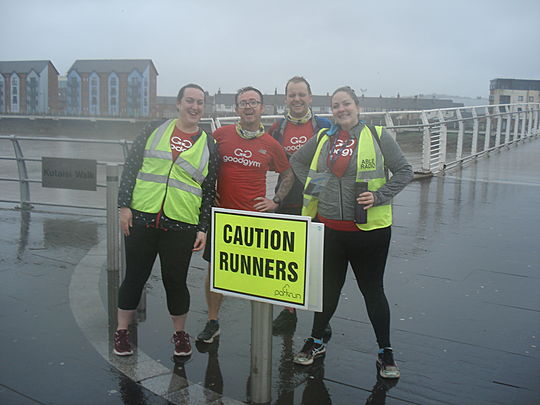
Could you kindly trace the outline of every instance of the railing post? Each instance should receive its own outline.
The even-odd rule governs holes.
[[[526,127],[527,113],[526,108],[523,112],[521,120],[521,134],[520,138],[523,139],[526,137]],[[525,105],[524,107],[526,107]]]
[[[391,127],[395,126],[394,125],[391,115],[387,112],[386,111],[384,115],[385,119],[385,123],[386,127]],[[387,130],[395,140],[397,135],[396,131],[393,129],[389,129],[387,128]]]
[[[123,139],[119,141],[120,142],[122,149],[123,152],[124,162],[126,161],[129,153],[129,145],[127,140]]]
[[[431,138],[429,123],[429,121],[425,112],[426,111],[421,111],[421,117],[423,125],[424,125],[423,130],[422,155],[422,171],[425,173],[430,173],[431,171]]]
[[[251,341],[251,370],[250,374],[251,386],[251,404],[269,404],[271,400],[271,382],[272,360],[272,304],[262,302],[252,301],[252,318]]]
[[[533,108],[534,108],[530,103],[527,108],[528,108],[529,111],[527,115],[528,117],[528,121],[527,136],[531,136],[533,133],[533,116],[534,118]]]
[[[479,124],[477,112],[475,107],[472,107],[471,114],[472,112],[473,120],[473,131],[472,138],[471,155],[476,155],[477,151],[478,136],[479,128]]]
[[[30,203],[30,192],[28,178],[28,173],[22,149],[15,135],[10,136],[14,150],[17,163],[18,173],[19,177],[20,195],[20,206],[19,208],[24,210],[33,208]]]
[[[489,107],[486,107],[485,116],[486,121],[485,132],[484,145],[484,149],[482,150],[486,151],[489,150],[491,133],[491,118],[489,110]]]
[[[514,130],[513,141],[516,142],[519,138],[519,123],[520,115],[519,111],[516,110],[515,115],[516,113],[516,117],[514,120]]]
[[[447,124],[444,117],[443,113],[440,109],[438,112],[438,116],[440,124],[440,131],[439,136],[440,140],[439,151],[439,161],[438,170],[443,171],[446,165],[447,155]]]
[[[497,115],[496,137],[495,140],[495,147],[499,147],[500,145],[501,134],[502,128],[502,117],[501,115]],[[497,109],[494,109],[494,112],[497,112]]]
[[[507,146],[510,142],[511,124],[512,123],[511,114],[508,106],[504,106],[506,114],[505,113],[506,125],[505,139],[505,143]]]
[[[538,135],[540,132],[540,104],[536,104],[536,109],[534,115],[534,127],[535,135]]]
[[[456,156],[456,161],[460,161],[462,159],[463,151],[464,129],[464,124],[462,115],[460,109],[456,109],[456,116],[459,121],[458,122],[458,135],[457,139]]]

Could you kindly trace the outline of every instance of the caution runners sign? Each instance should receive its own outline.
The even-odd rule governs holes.
[[[238,296],[254,300],[302,308],[307,308],[309,289],[309,240],[310,218],[297,216],[263,213],[217,208],[212,209],[212,225],[211,286],[212,291]]]

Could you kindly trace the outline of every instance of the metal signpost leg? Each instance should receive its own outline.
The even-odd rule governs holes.
[[[120,267],[120,257],[119,253],[120,249],[120,240],[119,217],[117,203],[119,171],[119,167],[115,165],[107,165],[106,169],[107,185],[107,255],[108,271],[119,271]]]
[[[107,230],[107,266],[108,286],[107,290],[108,294],[108,305],[109,335],[112,337],[116,328],[117,321],[116,318],[116,312],[118,297],[119,280],[120,258],[120,236],[119,219],[117,203],[119,171],[119,167],[115,165],[107,165],[106,170],[107,187],[106,194]],[[110,341],[112,345],[112,339]]]
[[[251,396],[252,404],[269,404],[271,400],[271,382],[272,360],[272,304],[260,302],[252,301],[251,357],[251,368],[250,372],[251,380]]]

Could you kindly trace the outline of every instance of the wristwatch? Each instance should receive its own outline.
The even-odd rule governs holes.
[[[279,205],[281,201],[281,200],[277,195],[271,200],[275,203]]]

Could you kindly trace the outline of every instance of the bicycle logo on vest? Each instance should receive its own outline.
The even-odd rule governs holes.
[[[223,155],[223,162],[229,162],[238,163],[245,166],[251,166],[260,167],[262,163],[255,161],[249,159],[253,156],[252,150],[244,150],[240,148],[236,148],[234,151],[235,156],[231,156]]]
[[[175,150],[179,152],[182,152],[191,148],[193,144],[190,140],[181,138],[176,136],[175,136],[171,138],[171,149]]]
[[[288,145],[283,148],[287,151],[287,152],[292,153],[296,151],[302,147],[307,141],[307,137],[303,136],[299,136],[301,137],[291,137],[290,140],[291,145]]]
[[[338,139],[335,143],[333,150],[333,154],[344,156],[342,157],[352,156],[354,150],[354,146],[356,142],[356,140],[354,139],[350,139],[345,141],[341,139]]]

